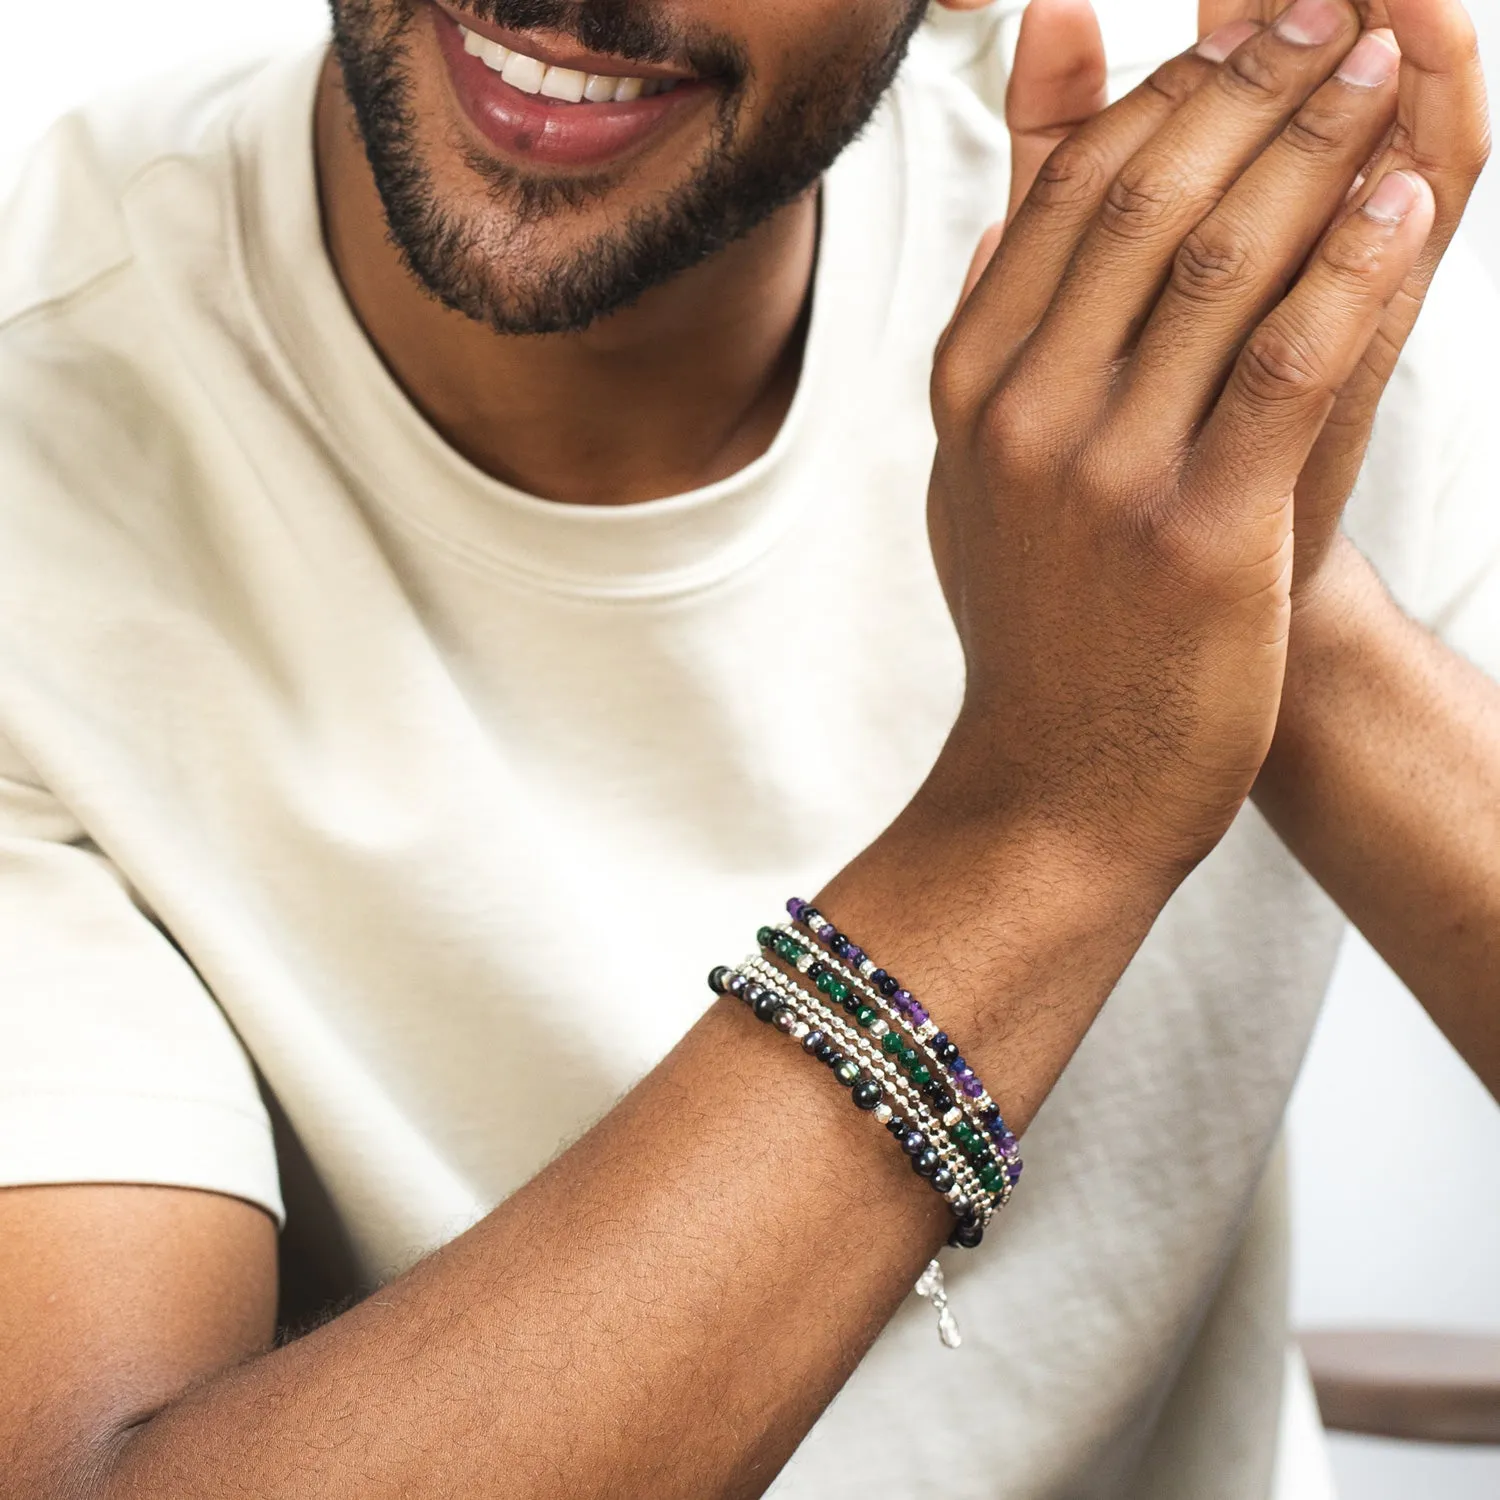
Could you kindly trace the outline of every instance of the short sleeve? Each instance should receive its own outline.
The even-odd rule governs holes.
[[[246,1199],[283,1220],[272,1131],[252,1069],[230,1025],[187,961],[133,898],[127,883],[7,745],[0,740],[0,1186],[84,1183],[153,1184],[206,1190]]]

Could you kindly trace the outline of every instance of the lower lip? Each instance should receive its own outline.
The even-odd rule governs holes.
[[[628,102],[605,104],[571,104],[528,94],[505,82],[500,75],[466,51],[459,28],[438,6],[433,7],[435,24],[459,101],[479,131],[508,156],[532,164],[563,167],[595,167],[616,161],[667,128],[669,122],[696,104],[709,85],[698,82],[683,83],[670,93]]]

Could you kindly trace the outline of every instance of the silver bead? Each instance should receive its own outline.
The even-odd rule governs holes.
[[[805,1022],[799,1020],[791,1029],[790,1034],[793,1038],[800,1041],[810,1034],[812,1028]]]
[[[963,1117],[963,1112],[957,1106],[953,1106],[942,1118],[942,1122],[945,1128],[951,1128],[958,1123]]]
[[[890,1030],[889,1024],[884,1018],[879,1018],[872,1023],[869,1029],[871,1035],[878,1040],[888,1034]]]
[[[882,1125],[887,1124],[894,1116],[894,1112],[890,1105],[882,1102],[876,1108],[873,1112],[875,1120]]]

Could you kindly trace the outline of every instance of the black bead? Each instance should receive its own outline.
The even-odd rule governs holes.
[[[708,978],[708,984],[711,990],[721,995],[727,992],[727,983],[732,971],[726,966],[717,966],[710,971]]]
[[[853,1101],[858,1108],[867,1111],[875,1109],[883,1097],[883,1088],[875,1079],[867,1079],[855,1085],[852,1094]]]
[[[877,981],[878,987],[882,995],[888,998],[894,996],[900,987],[898,981],[891,976],[887,975]]]
[[[831,1070],[838,1068],[845,1060],[844,1055],[835,1048],[830,1046],[829,1051],[830,1055],[825,1058],[820,1050],[819,1056]]]
[[[926,1084],[922,1085],[921,1092],[931,1101],[936,1101],[937,1096],[943,1092],[943,1087],[939,1079],[930,1078]]]
[[[977,1248],[983,1240],[984,1230],[979,1223],[970,1221],[959,1224],[953,1231],[948,1242],[952,1247],[970,1249]]]
[[[936,1039],[934,1039],[934,1049],[940,1061],[946,1066],[959,1056],[959,1048],[951,1042],[946,1042],[941,1046],[936,1046]]]
[[[927,1139],[920,1131],[912,1130],[906,1134],[901,1143],[904,1150],[910,1155],[915,1156],[927,1146]]]
[[[838,1050],[832,1043],[825,1041],[817,1049],[815,1054],[819,1061],[826,1063],[830,1063],[839,1057]]]
[[[950,1039],[946,1032],[939,1032],[932,1038],[932,1045],[935,1050],[939,1051],[949,1043]]]
[[[803,1049],[810,1054],[817,1054],[820,1048],[826,1041],[826,1036],[822,1031],[814,1029],[802,1040]]]
[[[815,981],[823,974],[828,972],[827,967],[821,960],[815,960],[808,968],[805,972],[809,980]]]
[[[804,908],[799,920],[815,933],[825,924],[823,917],[815,908],[809,906]]]
[[[890,977],[884,969],[876,968],[869,977],[869,982],[877,987],[882,986],[885,980]]]
[[[954,1099],[951,1093],[944,1087],[939,1087],[930,1097],[935,1111],[940,1115],[946,1114],[954,1105]]]
[[[886,1125],[887,1130],[900,1141],[910,1129],[910,1123],[904,1118],[898,1115],[894,1115]]]
[[[851,1015],[855,1015],[865,1002],[861,996],[851,991],[841,1003],[842,1007]]]
[[[945,1194],[953,1187],[955,1180],[951,1169],[942,1165],[932,1178],[932,1183],[935,1190]]]
[[[782,1008],[782,1002],[779,996],[770,991],[764,991],[753,1003],[752,1009],[757,1018],[763,1022],[769,1023],[777,1010]]]

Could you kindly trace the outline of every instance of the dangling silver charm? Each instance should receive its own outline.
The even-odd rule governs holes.
[[[949,1350],[961,1347],[962,1338],[958,1325],[949,1306],[942,1267],[937,1259],[933,1259],[924,1270],[914,1289],[917,1295],[930,1300],[938,1315],[938,1330],[941,1341]]]

